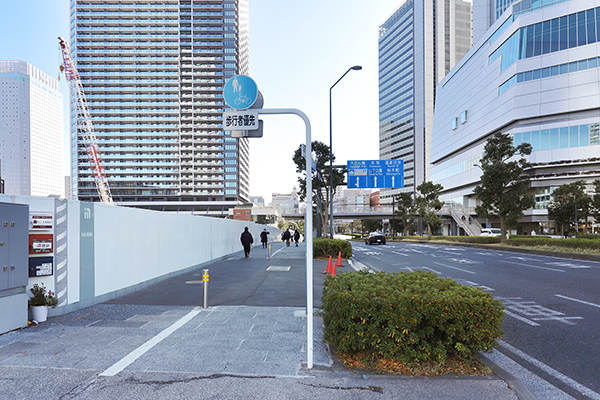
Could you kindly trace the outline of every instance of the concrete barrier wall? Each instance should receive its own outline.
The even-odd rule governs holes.
[[[41,212],[54,214],[54,227],[49,233],[54,233],[54,272],[52,276],[30,277],[25,291],[29,297],[29,289],[37,282],[58,295],[59,307],[50,310],[49,315],[59,315],[122,295],[165,279],[211,263],[216,260],[242,252],[240,236],[245,226],[249,227],[256,245],[260,245],[260,233],[266,226],[249,222],[114,206],[102,204],[50,198],[0,195],[0,202],[30,205],[30,215]],[[279,240],[282,230],[268,226],[270,240]],[[14,310],[20,313],[28,310]]]

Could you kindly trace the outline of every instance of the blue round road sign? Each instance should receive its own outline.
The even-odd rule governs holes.
[[[258,89],[254,80],[248,76],[242,75],[237,75],[228,80],[224,87],[223,92],[224,99],[228,106],[236,110],[244,110],[250,108],[256,100],[258,96]]]

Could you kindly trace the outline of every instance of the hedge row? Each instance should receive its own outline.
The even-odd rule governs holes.
[[[365,353],[377,358],[393,358],[405,363],[428,361],[442,362],[451,354],[472,358],[480,351],[491,352],[503,333],[501,329],[504,305],[489,294],[469,286],[460,285],[448,278],[438,278],[434,273],[421,271],[388,274],[380,272],[372,274],[362,270],[326,278],[322,301],[324,314],[324,338],[341,352],[348,354]]]
[[[344,240],[324,238],[315,238],[313,241],[313,258],[328,258],[330,255],[334,258],[338,257],[340,251],[343,259],[348,259],[352,257],[352,247],[349,241]]]
[[[590,249],[600,250],[600,240],[587,238],[567,239],[555,239],[546,237],[528,236],[521,236],[517,237],[511,237],[509,240],[505,241],[505,245],[518,247],[522,246],[531,247],[541,247],[546,246],[559,247],[567,250],[571,249],[574,250],[585,249],[592,250]]]

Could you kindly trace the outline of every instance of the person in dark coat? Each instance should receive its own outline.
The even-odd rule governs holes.
[[[253,238],[251,233],[249,232],[248,227],[244,227],[244,231],[241,235],[241,242],[244,248],[245,256],[245,258],[248,258],[250,253],[251,247],[253,243]]]
[[[293,236],[296,246],[297,247],[298,247],[298,243],[300,238],[300,234],[298,230],[296,229],[294,234]]]
[[[268,247],[268,238],[269,232],[265,229],[261,232],[260,236],[263,247],[264,248]]]
[[[289,229],[285,231],[282,236],[282,240],[285,241],[287,247],[288,246],[290,245],[291,234],[289,230]]]

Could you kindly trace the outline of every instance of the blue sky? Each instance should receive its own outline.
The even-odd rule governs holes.
[[[363,70],[350,72],[332,91],[333,133],[333,151],[339,164],[345,164],[347,160],[378,159],[378,67],[377,52],[378,26],[396,10],[404,0],[379,0],[375,2],[360,0],[308,0],[298,1],[266,0],[250,0],[250,75],[256,82],[265,99],[264,108],[295,108],[305,113],[311,121],[313,139],[329,144],[329,88],[352,66],[361,65]],[[58,77],[60,58],[57,36],[69,37],[69,0],[0,0],[2,12],[0,18],[0,59],[26,61],[54,77]],[[305,141],[304,122],[297,116],[269,116],[260,117],[265,121],[264,138],[250,140],[250,195],[263,195],[268,203],[272,193],[289,193],[298,182],[292,158],[294,150]],[[65,103],[65,151],[64,174],[69,174],[68,84],[61,76],[61,89]]]

